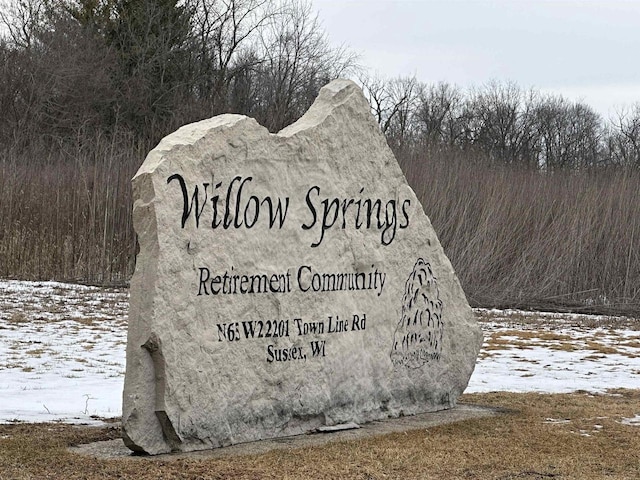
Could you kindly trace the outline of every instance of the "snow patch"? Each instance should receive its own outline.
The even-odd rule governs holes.
[[[127,289],[108,289],[55,282],[0,281],[0,422],[41,422],[56,421],[93,424],[100,423],[100,418],[120,416],[125,365],[128,294]],[[640,389],[640,330],[615,327],[631,321],[610,322],[611,317],[499,310],[475,309],[486,339],[466,392],[504,391],[554,393],[579,391],[604,392],[613,388]],[[640,426],[640,415],[620,421],[626,425]],[[570,420],[548,418],[544,423],[565,423]]]
[[[640,415],[635,415],[634,417],[630,418],[623,418],[620,422],[621,424],[631,426],[640,426]]]

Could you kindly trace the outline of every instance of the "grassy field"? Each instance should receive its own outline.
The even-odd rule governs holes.
[[[226,457],[221,459],[186,458],[157,460],[135,457],[123,459],[98,460],[68,452],[67,446],[116,438],[120,435],[117,424],[101,428],[78,427],[62,424],[22,424],[0,425],[0,479],[101,479],[108,478],[131,479],[276,479],[388,479],[392,478],[451,479],[632,479],[640,477],[640,425],[627,421],[640,413],[640,390],[615,390],[606,395],[593,395],[582,392],[570,394],[524,394],[500,393],[464,395],[464,402],[505,408],[506,413],[493,417],[465,421],[422,430],[392,434],[347,442],[332,442],[320,447],[273,451],[262,455]]]

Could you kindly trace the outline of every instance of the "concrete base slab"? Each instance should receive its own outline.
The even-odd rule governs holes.
[[[144,460],[160,460],[164,461],[185,458],[218,458],[226,456],[260,454],[275,450],[291,449],[323,445],[330,442],[354,440],[384,434],[422,429],[460,421],[497,415],[504,411],[496,408],[466,404],[460,404],[455,408],[442,411],[382,420],[361,425],[358,429],[343,430],[326,433],[319,433],[270,439],[240,444],[222,448],[193,452],[157,455],[153,456],[143,455],[135,455],[126,447],[121,439],[86,444],[68,449],[73,453],[90,456],[100,459],[125,458]]]

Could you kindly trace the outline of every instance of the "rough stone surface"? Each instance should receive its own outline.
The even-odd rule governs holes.
[[[313,106],[298,122],[273,135],[253,119],[238,115],[224,115],[185,126],[162,140],[149,154],[134,178],[134,223],[140,247],[132,283],[123,412],[124,442],[130,449],[155,454],[206,449],[262,439],[302,434],[321,427],[353,422],[361,424],[374,420],[451,408],[468,383],[483,338],[459,283],[429,221],[385,141],[358,86],[339,79],[323,88]]]

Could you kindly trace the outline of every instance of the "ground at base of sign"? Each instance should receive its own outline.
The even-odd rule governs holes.
[[[177,453],[151,456],[145,455],[133,455],[120,439],[108,440],[81,445],[68,449],[72,452],[101,459],[118,458],[152,459],[164,461],[185,458],[217,458],[241,455],[260,454],[275,450],[317,446],[334,441],[346,441],[399,432],[404,432],[432,427],[470,419],[497,415],[505,411],[499,408],[468,404],[459,404],[455,408],[409,416],[381,420],[359,425],[359,428],[350,428],[327,432],[317,432],[308,434],[270,439],[234,445],[227,447],[195,452]]]
[[[112,439],[114,445],[121,445],[118,421],[92,426],[57,423],[24,423],[0,424],[0,477],[15,479],[52,478],[83,478],[87,480],[118,478],[153,480],[160,478],[185,479],[337,479],[483,479],[488,478],[517,479],[566,478],[586,480],[640,478],[640,389],[609,389],[606,393],[578,392],[557,394],[500,392],[463,394],[460,404],[483,405],[502,409],[503,413],[411,430],[347,440],[333,435],[310,435],[279,440],[280,448],[263,452],[223,455],[245,446],[215,450],[212,457],[206,452],[160,457],[100,457],[68,451],[69,446]],[[294,441],[308,439],[324,441],[322,445],[298,446]],[[106,448],[107,443],[99,443],[100,448]],[[266,442],[253,442],[254,447]]]

